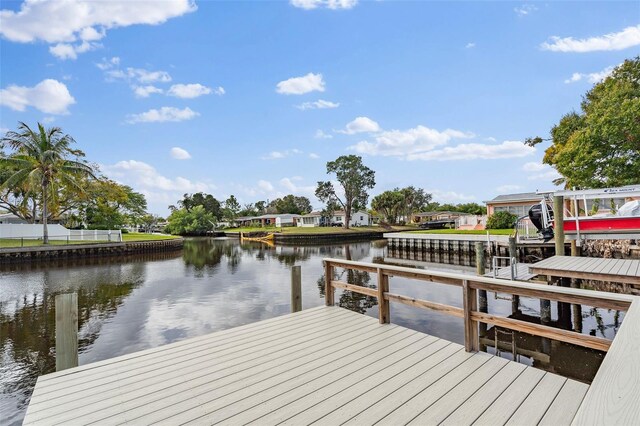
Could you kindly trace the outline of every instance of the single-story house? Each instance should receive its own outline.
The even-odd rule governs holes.
[[[297,214],[266,214],[261,216],[237,218],[236,222],[243,226],[255,225],[262,226],[273,226],[278,227],[297,226],[299,221],[302,216]]]
[[[28,223],[28,222],[15,215],[12,213],[3,213],[5,214],[0,214],[0,224],[24,224]]]
[[[489,201],[485,201],[487,208],[487,216],[491,216],[493,213],[501,211],[507,211],[519,217],[527,215],[530,207],[541,202],[543,195],[535,192],[528,192],[526,193],[521,193],[500,195]]]
[[[305,227],[321,226],[325,224],[321,212],[313,212],[306,215],[302,216],[300,221],[298,221],[298,226]],[[371,224],[370,220],[371,220],[370,216],[367,212],[361,211],[352,213],[349,222],[349,227],[360,226],[368,226]],[[330,224],[345,224],[345,212],[341,210],[334,212],[330,220]]]

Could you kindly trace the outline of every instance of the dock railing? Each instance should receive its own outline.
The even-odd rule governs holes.
[[[415,307],[433,310],[464,319],[465,350],[469,352],[479,350],[479,324],[484,323],[602,351],[607,353],[577,414],[574,424],[640,424],[640,367],[636,359],[640,349],[640,297],[630,295],[504,280],[462,274],[328,258],[324,259],[325,277],[325,301],[327,305],[334,305],[334,290],[339,288],[378,298],[380,323],[391,323],[389,302],[396,302]],[[625,318],[613,341],[608,339],[478,311],[478,292],[482,290],[588,306],[626,311]],[[462,308],[406,296],[391,292],[389,277],[399,277],[461,287]],[[378,276],[378,288],[374,289],[355,285],[334,279],[334,268],[342,268],[373,273]]]

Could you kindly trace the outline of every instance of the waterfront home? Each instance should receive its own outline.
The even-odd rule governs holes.
[[[344,211],[340,210],[333,213],[328,224],[325,219],[323,217],[321,212],[313,212],[303,216],[301,218],[298,222],[297,226],[302,227],[312,227],[329,225],[342,224],[346,222],[345,217],[346,215]],[[369,226],[371,223],[370,215],[366,212],[362,211],[352,212],[349,222],[349,226]]]
[[[243,226],[263,226],[261,227],[269,226],[282,227],[293,226],[297,226],[299,221],[302,216],[297,214],[266,214],[261,216],[237,218],[236,222]]]

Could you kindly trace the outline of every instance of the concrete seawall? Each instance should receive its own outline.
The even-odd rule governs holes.
[[[182,249],[184,242],[183,238],[167,240],[111,243],[76,244],[60,246],[46,246],[0,249],[0,263],[27,262],[33,262],[44,261],[52,259],[75,258],[98,257],[124,255],[178,250]]]

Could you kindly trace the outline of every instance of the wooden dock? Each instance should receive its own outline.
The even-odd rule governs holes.
[[[635,358],[640,351],[640,297],[533,284],[451,273],[325,258],[326,307],[320,307],[42,376],[38,380],[23,423],[27,425],[112,424],[291,424],[406,424],[497,425],[640,424],[640,368]],[[486,323],[608,352],[591,386],[479,351],[479,323]],[[477,292],[483,290],[627,311],[614,340],[491,314],[478,305]],[[390,301],[439,312],[462,319],[465,331],[464,346],[390,323]],[[390,277],[403,277],[461,288],[462,308],[404,296],[390,292]],[[378,298],[378,320],[334,306],[334,289],[344,289]],[[376,274],[379,284],[377,290],[338,281],[337,267]]]
[[[529,269],[532,274],[569,278],[588,279],[609,282],[615,282],[640,285],[640,260],[622,259],[611,259],[584,257],[554,256],[530,265]]]
[[[24,424],[119,424],[182,423],[221,424],[307,424],[318,421],[322,424],[406,424],[410,423],[485,424],[511,423],[516,424],[570,424],[587,390],[588,385],[481,352],[467,353],[461,345],[391,324],[380,325],[376,319],[336,307],[320,307],[281,317],[43,376],[38,381]]]
[[[532,279],[538,275],[530,272],[530,268],[531,264],[520,263],[516,263],[514,266],[513,277],[512,275],[511,266],[500,267],[496,269],[495,274],[495,278],[502,279],[522,281],[528,281]],[[484,277],[494,277],[494,271],[485,274]]]

